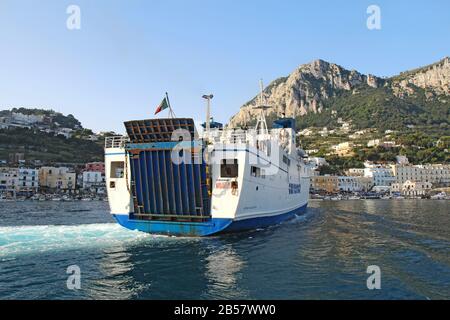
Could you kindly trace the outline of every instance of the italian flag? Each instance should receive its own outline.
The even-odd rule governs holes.
[[[168,108],[169,106],[167,99],[167,97],[165,97],[162,101],[157,108],[155,112],[155,115],[160,112]]]

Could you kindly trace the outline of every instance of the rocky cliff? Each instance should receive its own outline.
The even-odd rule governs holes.
[[[421,88],[425,90],[429,99],[438,95],[450,95],[450,58],[446,57],[440,61],[431,65],[402,73],[398,76],[391,78],[391,85],[395,94],[401,96],[414,94],[415,90],[415,87]]]
[[[289,76],[277,79],[268,85],[264,90],[264,94],[267,104],[272,107],[268,112],[274,114],[297,118],[312,114],[321,114],[328,108],[332,107],[333,103],[338,103],[341,96],[348,99],[349,95],[357,95],[364,91],[364,96],[371,97],[367,93],[379,93],[381,89],[388,99],[409,99],[408,104],[415,104],[409,98],[416,95],[422,88],[427,100],[440,99],[450,95],[449,85],[450,75],[450,61],[448,57],[432,65],[405,72],[391,78],[382,78],[371,75],[365,75],[353,70],[347,70],[339,65],[321,60],[316,60],[310,63],[302,65],[292,72]],[[237,126],[247,123],[251,123],[256,117],[256,111],[252,108],[260,103],[257,96],[241,107],[240,111],[230,120],[230,126]],[[411,106],[412,109],[417,109],[417,106]],[[365,101],[359,100],[363,105]]]

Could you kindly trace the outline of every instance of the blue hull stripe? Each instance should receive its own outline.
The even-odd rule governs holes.
[[[290,219],[305,212],[307,205],[305,205],[286,213],[271,216],[252,218],[243,220],[235,221],[231,219],[227,219],[213,218],[205,222],[183,222],[161,221],[155,221],[137,220],[129,219],[129,215],[113,215],[119,224],[126,228],[153,234],[159,234],[181,236],[208,236],[221,233],[234,232],[266,227],[277,224]]]

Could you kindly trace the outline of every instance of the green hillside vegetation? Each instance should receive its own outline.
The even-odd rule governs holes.
[[[103,141],[97,143],[76,138],[67,139],[63,137],[44,133],[36,130],[22,129],[13,129],[11,130],[0,130],[0,159],[8,159],[10,153],[24,153],[26,161],[35,160],[40,160],[44,163],[84,163],[94,161],[103,161]]]
[[[417,127],[413,129],[400,130],[393,133],[388,137],[377,131],[369,133],[358,139],[350,140],[347,134],[332,134],[326,137],[322,137],[317,134],[305,137],[303,136],[299,137],[298,142],[302,148],[306,150],[316,149],[319,151],[310,155],[325,158],[330,165],[322,167],[320,171],[323,174],[344,174],[345,169],[354,168],[362,168],[365,159],[377,163],[384,163],[395,162],[397,155],[406,155],[411,163],[416,164],[443,163],[450,164],[450,136],[445,135],[441,136],[439,130],[433,132],[432,128],[436,129],[436,126],[433,127]],[[355,146],[353,150],[356,154],[352,157],[339,157],[331,153],[331,146],[344,141],[352,141]],[[383,141],[391,140],[396,142],[400,146],[391,148],[377,147],[367,147],[367,142],[373,139],[379,139]]]
[[[373,127],[382,130],[397,130],[412,125],[433,126],[438,131],[444,134],[450,130],[450,98],[440,97],[430,100],[426,100],[424,89],[414,87],[415,95],[403,98],[396,97],[388,87],[374,88],[363,85],[354,92],[344,91],[340,93],[337,97],[331,98],[324,101],[325,110],[319,114],[312,113],[296,118],[297,122],[300,129],[308,127],[322,127],[326,126],[330,128],[336,127],[336,117],[332,117],[331,110],[336,111],[338,116],[347,121],[351,121],[354,128],[369,128]]]

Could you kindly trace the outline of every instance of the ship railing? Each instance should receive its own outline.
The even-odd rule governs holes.
[[[239,130],[235,130],[231,129],[227,131],[225,136],[223,136],[225,142],[227,143],[234,144],[238,144],[242,143],[244,144],[248,142],[249,135],[248,137],[247,131]]]
[[[208,131],[210,132],[203,131],[202,137],[203,139],[213,143],[217,143],[220,142],[223,130],[217,128],[213,128]]]
[[[212,128],[208,133],[204,132],[203,135],[203,139],[207,140],[212,143],[235,144],[247,144],[251,146],[256,146],[258,141],[274,140],[278,140],[279,134],[279,130],[270,131],[266,133],[257,133],[255,129],[241,130],[243,129],[230,129],[226,128],[224,129]]]
[[[232,144],[247,143],[249,139],[247,132],[242,130],[236,129],[219,129],[215,128],[210,130],[208,133],[204,132],[203,134],[203,138],[211,142],[216,143]]]
[[[111,136],[105,138],[105,148],[123,148],[128,141],[129,143],[129,138],[126,136]]]

